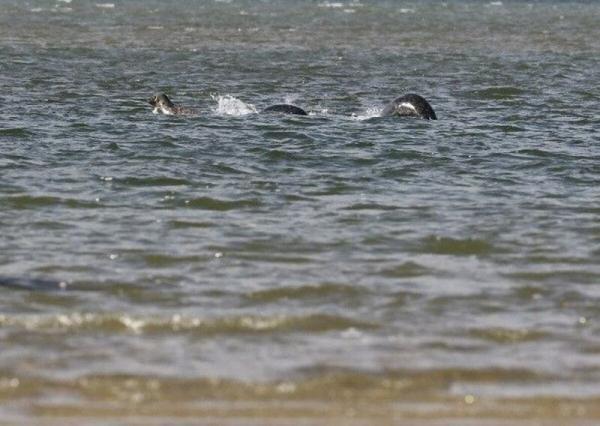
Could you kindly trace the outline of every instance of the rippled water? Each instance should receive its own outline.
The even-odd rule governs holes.
[[[125,416],[144,422],[210,418],[217,424],[318,424],[380,424],[404,419],[467,423],[463,418],[525,420],[537,418],[572,423],[600,418],[600,166],[598,104],[600,97],[600,5],[594,2],[412,2],[170,1],[4,0],[0,14],[0,416],[19,423],[77,419],[90,423]],[[419,93],[431,101],[439,121],[376,118],[384,103],[406,92]],[[154,116],[146,99],[163,90],[179,104],[200,109],[201,117]],[[309,111],[309,117],[263,115],[252,112],[280,102],[291,102]]]

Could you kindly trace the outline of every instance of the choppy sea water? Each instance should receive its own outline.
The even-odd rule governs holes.
[[[355,424],[399,423],[474,418],[476,424],[501,418],[515,422],[539,419],[568,424],[600,418],[600,167],[598,104],[600,97],[600,5],[594,2],[538,1],[525,2],[245,1],[172,1],[4,0],[0,7],[0,416],[9,423],[83,421],[87,424],[118,418],[146,423],[210,419],[217,424]],[[437,111],[438,121],[376,117],[386,102],[408,91],[424,95]],[[199,117],[154,116],[146,99],[158,92],[166,92],[176,103],[202,111]],[[258,114],[263,107],[288,101],[307,109],[309,117]]]

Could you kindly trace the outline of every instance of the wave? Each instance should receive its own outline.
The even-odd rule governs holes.
[[[272,333],[309,332],[314,333],[355,329],[377,329],[377,324],[334,315],[317,314],[297,316],[275,315],[271,316],[249,315],[209,318],[176,314],[162,317],[152,316],[137,316],[115,313],[71,313],[69,314],[47,315],[30,314],[22,315],[10,315],[0,314],[0,328],[23,329],[30,331],[59,333],[88,332],[110,332],[114,333],[159,334],[177,332],[189,333],[200,336],[230,335],[260,333]]]
[[[553,378],[518,369],[442,369],[366,372],[329,367],[322,367],[299,373],[299,377],[261,381],[245,381],[222,377],[200,376],[137,375],[124,373],[85,374],[74,377],[37,376],[33,374],[18,376],[9,371],[0,371],[0,395],[35,401],[35,413],[47,419],[72,418],[88,424],[83,419],[119,419],[133,416],[143,424],[155,424],[152,419],[188,419],[211,419],[210,424],[357,424],[397,424],[398,419],[403,419],[402,424],[437,425],[480,424],[509,424],[522,425],[534,423],[555,424],[593,424],[586,422],[577,423],[577,417],[596,418],[600,417],[600,399],[595,395],[548,394],[543,392],[518,399],[497,395],[473,394],[461,384],[493,385],[504,382],[526,382],[541,390],[545,381]]]

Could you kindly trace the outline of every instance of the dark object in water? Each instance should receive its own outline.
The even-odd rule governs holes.
[[[44,291],[61,290],[67,289],[67,282],[40,278],[17,277],[9,276],[0,276],[0,287],[24,290],[40,290]]]
[[[293,105],[285,104],[278,104],[276,105],[270,106],[264,109],[263,112],[268,113],[280,113],[298,115],[309,115],[301,108]]]
[[[407,94],[397,98],[385,107],[381,114],[382,117],[389,116],[398,116],[417,117],[425,119],[437,120],[437,117],[431,105],[422,96],[415,94]]]
[[[197,113],[193,110],[181,107],[175,105],[166,94],[163,93],[152,96],[147,102],[153,107],[153,113],[157,114],[172,115],[197,115]],[[280,113],[296,115],[309,115],[301,108],[293,105],[285,104],[276,104],[278,105],[273,105],[263,110],[264,113]]]
[[[166,94],[162,93],[154,96],[148,100],[148,103],[153,106],[153,113],[157,114],[161,113],[165,115],[197,115],[196,111],[185,108],[180,107],[175,105],[169,98]]]

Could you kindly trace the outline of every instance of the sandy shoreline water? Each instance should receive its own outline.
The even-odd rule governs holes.
[[[591,1],[353,0],[331,1],[253,0],[203,1],[181,0],[3,0],[0,12],[0,424],[235,424],[567,425],[600,424],[600,130],[600,25],[600,3]],[[379,117],[386,103],[405,93],[418,93],[429,101],[439,118],[435,121]],[[199,110],[198,117],[153,115],[148,98],[163,91],[179,105]],[[260,114],[265,107],[290,102],[310,113],[303,117]]]

